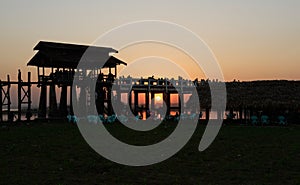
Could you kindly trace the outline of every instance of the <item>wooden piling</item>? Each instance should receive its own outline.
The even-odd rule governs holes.
[[[3,98],[2,93],[3,89],[2,91],[3,85],[2,87],[2,82],[0,79],[0,123],[4,122],[3,121],[3,99],[2,101]]]
[[[38,117],[42,119],[45,119],[46,118],[47,110],[47,87],[45,83],[42,83],[40,87],[41,88],[40,95],[39,108],[38,113]]]
[[[138,112],[139,107],[138,106],[139,103],[138,98],[138,93],[139,95],[138,91],[134,91],[134,113],[137,114]]]
[[[58,117],[57,106],[56,92],[55,85],[53,82],[49,87],[49,117]]]
[[[28,81],[27,88],[28,92],[27,90],[28,94],[28,100],[27,104],[28,103],[26,116],[27,120],[28,121],[29,121],[32,115],[31,106],[32,101],[31,96],[31,72],[28,72]]]
[[[17,87],[18,91],[17,89],[18,93],[18,121],[21,121],[22,111],[22,81],[21,72],[22,71],[18,70],[18,89]]]
[[[154,100],[155,94],[153,91],[150,92],[151,96],[151,110],[154,110],[154,102],[155,98]]]
[[[61,117],[66,117],[68,113],[67,108],[67,85],[62,85],[61,93],[60,102],[59,108]]]
[[[72,115],[74,115],[73,104],[73,95],[75,97],[74,100],[76,99],[76,92],[72,85],[70,87],[70,110],[69,114]]]
[[[205,109],[206,117],[207,122],[210,118],[210,109],[208,108]]]
[[[145,108],[147,112],[150,108],[149,105],[150,104],[149,91],[148,90],[146,91],[145,102],[146,105]]]
[[[5,95],[7,100],[7,104],[5,105],[7,105],[7,109],[8,121],[13,121],[11,117],[12,113],[11,115],[11,105],[10,90],[11,86],[10,81],[10,77],[11,76],[7,75],[7,83],[8,81],[7,86],[7,90]]]
[[[107,101],[108,115],[112,115],[113,111],[111,100],[112,100],[112,95],[111,86],[107,87],[108,92],[107,93]]]

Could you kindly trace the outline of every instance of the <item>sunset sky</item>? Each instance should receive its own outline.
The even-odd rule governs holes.
[[[254,0],[250,1],[232,0],[218,0],[214,1],[192,0],[183,1],[173,0],[155,0],[151,1],[131,0],[118,1],[114,0],[106,1],[97,0],[85,1],[47,1],[29,0],[25,1],[9,0],[1,0],[0,5],[0,21],[1,25],[0,60],[1,66],[0,79],[4,80],[9,72],[14,80],[17,75],[17,69],[20,68],[24,71],[36,72],[35,68],[27,68],[26,63],[34,54],[33,47],[41,40],[57,41],[84,44],[91,44],[103,33],[118,26],[132,21],[149,20],[158,20],[169,21],[181,25],[194,32],[205,41],[212,50],[218,60],[224,74],[225,80],[230,81],[234,79],[245,80],[268,79],[293,79],[300,80],[300,35],[300,0]],[[153,68],[149,65],[147,74],[152,74]],[[134,69],[129,72],[134,73]],[[202,74],[198,74],[200,79]],[[198,76],[194,73],[193,77]]]

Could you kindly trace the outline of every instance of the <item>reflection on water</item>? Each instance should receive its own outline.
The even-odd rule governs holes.
[[[154,114],[155,117],[162,120],[165,118],[160,114],[166,114],[164,113],[160,113],[156,111],[155,111],[151,114]],[[147,118],[147,111],[143,110],[144,111],[140,111],[139,114],[141,116],[142,120],[146,120]],[[217,119],[217,111],[211,111],[210,114],[210,119]],[[179,115],[178,111],[170,111],[170,115],[175,116],[177,112]],[[203,116],[199,119],[205,119],[205,112],[203,111],[201,111]],[[224,111],[223,118],[226,119],[226,114],[228,114],[230,113],[226,111],[225,113]],[[240,113],[237,112],[233,112],[237,115]],[[186,112],[186,114],[191,114],[191,112]]]
[[[16,121],[18,118],[18,109],[11,109],[11,113],[12,113],[14,118],[13,121]],[[4,122],[7,121],[8,121],[8,115],[7,110],[3,110],[3,112],[2,117]],[[31,116],[30,120],[34,120],[34,119],[38,118],[38,116],[37,111],[32,111],[32,118]],[[21,115],[21,120],[27,120],[26,115],[26,111],[23,111]]]
[[[162,120],[164,119],[163,115],[165,115],[165,112],[154,111],[150,114],[153,114],[155,118]],[[143,110],[139,112],[139,116],[140,116],[142,120],[146,120],[147,118],[147,111],[145,110]],[[211,111],[210,114],[210,119],[217,119],[217,112],[215,111]],[[33,111],[32,116],[30,119],[30,120],[34,120],[34,119],[38,118],[38,114],[37,111]],[[17,109],[13,109],[10,111],[14,113],[14,121],[18,120],[17,119]],[[8,121],[8,115],[6,111],[4,111],[3,114],[3,121]],[[170,113],[170,115],[175,116],[177,112],[178,115],[180,113],[176,110],[171,110]],[[24,111],[21,116],[21,120],[27,120],[26,117],[26,112]],[[203,116],[199,119],[205,119],[205,111],[201,111]],[[223,116],[226,120],[226,114],[230,113],[227,111],[228,112],[224,112]],[[239,115],[239,112],[233,112],[237,115]],[[184,114],[191,114],[191,112],[187,112]]]

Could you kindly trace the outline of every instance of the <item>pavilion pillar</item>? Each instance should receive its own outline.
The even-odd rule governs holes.
[[[38,114],[38,118],[46,118],[47,108],[47,87],[45,83],[46,82],[42,82],[41,87],[40,85],[41,90],[40,94],[39,107]]]
[[[53,82],[49,87],[49,117],[57,117],[58,115],[57,116],[58,111],[57,108],[57,101],[56,96],[55,85]]]

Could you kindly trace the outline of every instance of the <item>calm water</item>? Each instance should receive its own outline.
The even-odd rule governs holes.
[[[6,111],[8,110],[2,110],[4,111],[3,114],[3,121],[7,121],[8,119],[8,115]],[[17,113],[18,109],[11,109],[12,112],[14,112],[14,121],[17,120]],[[37,112],[34,112],[33,110],[33,114],[30,120],[33,120],[37,118],[38,116]],[[22,120],[27,120],[26,116],[26,112],[24,112],[23,114],[22,112],[21,119]]]
[[[215,111],[211,111],[210,114],[210,119],[217,119],[217,112]],[[8,120],[8,116],[6,112],[4,112],[3,115],[3,121],[7,121]],[[31,120],[33,120],[37,118],[38,118],[38,116],[37,112],[34,112],[32,118],[31,116]],[[15,113],[14,117],[15,116],[14,120],[18,119],[17,118],[17,109],[11,109],[11,111],[15,112]],[[146,120],[146,111],[142,111],[143,120]],[[26,120],[26,113],[22,113],[22,117],[21,118],[22,120]],[[202,115],[203,115],[201,119],[205,119],[205,113],[206,112],[202,111]],[[170,111],[171,115],[175,115],[176,113],[176,111]],[[157,112],[156,115],[160,118],[162,118],[162,115],[159,115]],[[226,118],[226,114],[228,114],[228,112],[225,112],[223,116],[225,117],[223,118]],[[237,112],[233,112],[237,115],[240,113]]]
[[[210,119],[217,119],[217,112],[215,111],[211,111],[210,114]],[[146,120],[146,111],[143,111],[142,114],[143,116],[143,120]],[[206,112],[202,111],[202,118],[200,119],[205,119],[205,113]],[[226,119],[226,114],[230,113],[227,111],[223,114],[224,119]],[[171,115],[175,115],[177,111],[171,111],[170,113]],[[237,112],[233,112],[236,114],[236,119],[239,114],[238,112]],[[160,115],[159,116],[160,118]]]

